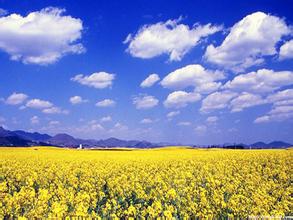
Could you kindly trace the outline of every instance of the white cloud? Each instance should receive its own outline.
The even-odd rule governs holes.
[[[98,107],[112,107],[116,105],[116,102],[114,100],[108,99],[104,99],[104,100],[97,102],[96,105]]]
[[[140,87],[144,88],[149,87],[150,87],[156,83],[156,82],[160,80],[160,77],[156,74],[150,74],[140,85]]]
[[[272,103],[273,105],[271,110],[266,114],[255,119],[254,123],[262,123],[276,121],[276,122],[285,121],[291,119],[293,119],[293,89],[286,89],[288,90],[279,91],[276,93],[269,95],[266,99],[267,103]]]
[[[186,53],[187,53],[195,46],[199,43],[201,39],[221,30],[223,28],[219,26],[214,26],[210,24],[204,25],[194,25],[191,29],[188,25],[180,24],[180,19],[173,20],[169,20],[165,22],[161,22],[154,24],[149,25],[145,25],[139,29],[137,33],[133,37],[130,33],[124,42],[125,43],[130,43],[127,50],[132,56],[140,58],[152,58],[164,54],[168,55],[170,61],[178,61],[182,59]]]
[[[283,105],[281,106],[286,105],[293,105],[293,98],[289,99],[287,99],[278,101],[273,103],[275,106],[280,106]]]
[[[182,126],[190,126],[191,124],[191,122],[185,121],[181,121],[183,122],[178,122],[177,125]]]
[[[85,99],[84,99],[80,96],[72,96],[74,97],[70,97],[69,101],[74,105],[84,103],[89,101]]]
[[[261,69],[255,72],[250,72],[246,74],[242,74],[237,76],[232,80],[227,82],[223,87],[223,88],[228,89],[239,91],[248,91],[256,93],[270,92],[277,89],[281,88],[282,86],[291,85],[292,85],[293,79],[293,72],[291,71],[279,71],[277,72],[273,70],[265,69]]]
[[[60,125],[60,122],[55,120],[51,121],[50,120],[49,125],[52,126]]]
[[[104,130],[104,127],[100,124],[99,124],[97,120],[92,120],[89,122],[88,123],[86,126],[83,127],[87,130],[95,131],[98,130],[102,130],[100,131]]]
[[[198,125],[195,129],[195,133],[198,135],[202,135],[206,132],[207,128],[205,125]]]
[[[176,91],[171,93],[170,93],[167,98],[164,102],[165,107],[170,108],[181,108],[187,106],[188,104],[196,102],[201,99],[201,95],[197,93],[190,93],[183,91]]]
[[[203,98],[202,105],[200,111],[204,113],[207,113],[213,110],[226,108],[228,106],[231,99],[237,96],[237,93],[229,91],[223,91],[219,92],[215,92],[209,95],[204,99]]]
[[[254,122],[255,123],[260,123],[269,122],[270,120],[270,116],[266,115],[262,116],[261,116],[255,119]]]
[[[275,121],[278,122],[285,121],[291,119],[293,119],[293,106],[276,106],[267,114],[263,116],[261,116],[255,119],[254,123],[262,123]]]
[[[293,40],[292,40],[285,42],[280,48],[279,57],[281,60],[284,59],[292,59],[293,57]]]
[[[97,89],[103,89],[109,87],[111,87],[115,78],[115,76],[116,75],[105,72],[97,72],[85,77],[83,74],[79,74],[72,78],[71,79],[71,80],[87,86],[96,88]]]
[[[30,118],[31,125],[32,124],[38,124],[39,122],[39,117],[38,116],[34,116]]]
[[[202,93],[208,93],[216,90],[221,86],[221,82],[214,82],[225,78],[224,73],[220,71],[213,71],[205,69],[205,68],[198,64],[194,64],[192,65],[188,65],[182,68],[180,68],[170,73],[161,81],[161,85],[166,88],[177,89],[183,89],[187,87],[195,87],[196,91]]]
[[[140,123],[143,124],[150,124],[154,122],[153,120],[148,118],[145,118],[141,120]]]
[[[11,105],[18,105],[23,103],[28,97],[26,94],[22,93],[15,93],[15,92],[9,96],[6,100],[5,103]]]
[[[104,127],[101,125],[97,123],[95,124],[93,124],[90,126],[91,130],[104,130]]]
[[[207,118],[206,121],[208,123],[212,124],[217,122],[218,121],[218,117],[216,116],[211,116]]]
[[[121,130],[119,131],[124,130],[128,130],[128,127],[127,126],[122,124],[122,123],[117,122],[114,126],[114,128],[110,130],[110,132],[114,132],[118,130]]]
[[[271,102],[275,102],[284,100],[289,99],[293,99],[293,89],[289,89],[285,90],[279,91],[277,93],[269,95],[267,98],[267,100]]]
[[[271,114],[278,114],[289,113],[293,113],[293,106],[276,106],[268,113]]]
[[[268,101],[266,102],[273,103],[275,105],[293,105],[293,89],[288,89],[286,90],[280,91],[274,94],[269,95],[266,100]]]
[[[84,52],[85,50],[82,44],[75,42],[81,38],[83,28],[81,20],[72,17],[68,15],[67,16],[63,15],[65,10],[59,8],[49,7],[41,10],[29,13],[26,17],[18,14],[11,14],[4,17],[0,17],[0,49],[9,54],[12,60],[19,60],[24,63],[28,63],[44,65],[53,63],[59,60],[63,56],[67,54],[79,54]]]
[[[43,109],[42,112],[46,114],[67,114],[70,112],[67,110],[62,110],[61,108],[53,106],[53,107]]]
[[[145,95],[142,94],[133,98],[133,103],[136,107],[136,109],[149,109],[155,107],[157,104],[158,106],[159,100],[154,97],[155,96]]]
[[[29,100],[26,104],[26,107],[38,109],[44,109],[53,107],[53,104],[51,102],[43,100],[37,99],[33,99]]]
[[[235,98],[230,102],[230,107],[233,109],[230,111],[235,112],[239,112],[243,110],[244,108],[248,108],[254,106],[264,104],[266,103],[266,99],[265,101],[260,95],[248,93],[246,92],[244,92]]]
[[[169,112],[166,116],[168,116],[166,117],[170,119],[180,114],[180,111],[173,111]]]
[[[32,99],[28,101],[27,101],[26,105],[21,107],[20,109],[30,108],[37,109],[41,110],[43,113],[48,114],[67,114],[70,112],[67,110],[62,109],[59,107],[54,106],[54,104],[48,101],[39,99]]]
[[[102,122],[107,122],[112,121],[112,117],[110,116],[107,116],[103,117],[99,120]]]
[[[260,12],[255,12],[245,17],[234,25],[231,29],[230,32],[220,46],[216,47],[212,44],[207,47],[204,57],[210,62],[235,71],[242,71],[250,66],[257,65],[264,62],[263,56],[274,55],[277,53],[276,49],[276,45],[281,39],[285,35],[292,33],[292,29],[286,25],[285,21],[278,17]]]

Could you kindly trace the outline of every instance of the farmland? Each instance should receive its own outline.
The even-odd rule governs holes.
[[[168,219],[174,218],[181,219],[189,217],[208,217],[219,218],[236,217],[243,218],[253,215],[270,215],[279,216],[292,215],[293,205],[292,166],[293,150],[235,150],[172,148],[145,150],[117,150],[113,151],[105,150],[79,150],[42,147],[30,148],[0,148],[0,218],[9,217],[21,217],[30,218],[77,216],[103,218],[153,218],[160,217]]]

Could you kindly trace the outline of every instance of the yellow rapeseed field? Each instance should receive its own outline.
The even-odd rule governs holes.
[[[35,218],[55,218],[79,216],[101,218],[124,218],[128,219],[141,218],[183,219],[200,217],[221,218],[235,217],[240,218],[245,218],[251,215],[292,215],[293,209],[292,164],[293,150],[205,150],[172,148],[149,150],[81,150],[35,147],[33,148],[0,148],[0,218],[21,217],[30,219]]]

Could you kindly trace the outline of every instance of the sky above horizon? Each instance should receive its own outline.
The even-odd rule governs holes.
[[[112,137],[174,143],[207,144],[269,142],[275,140],[293,142],[293,5],[289,0],[224,1],[74,1],[0,0],[0,125],[11,130],[20,129],[52,134],[67,133],[76,137],[98,139]]]

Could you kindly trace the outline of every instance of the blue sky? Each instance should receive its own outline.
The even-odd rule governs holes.
[[[205,144],[232,142],[252,143],[259,140],[267,142],[274,140],[281,140],[293,143],[293,27],[293,4],[288,1],[148,1],[26,1],[0,0],[0,125],[12,130],[19,129],[54,134],[63,132],[82,138],[99,138],[115,137],[127,139],[142,139],[158,142]]]

